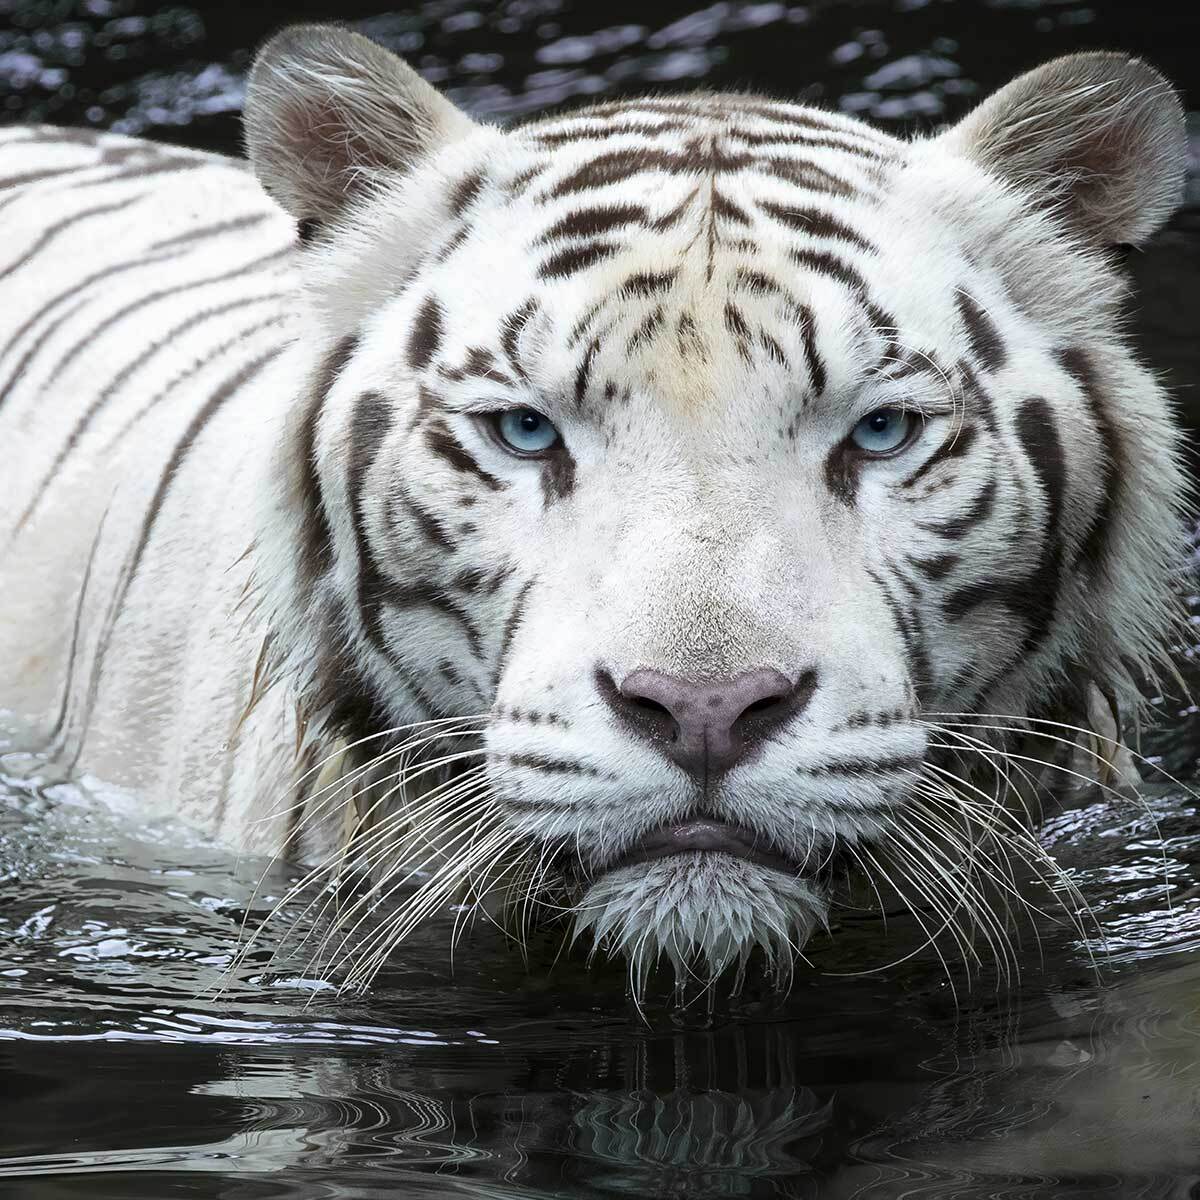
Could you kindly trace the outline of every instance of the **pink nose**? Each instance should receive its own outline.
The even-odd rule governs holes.
[[[597,671],[597,685],[616,715],[630,728],[698,780],[729,770],[759,744],[769,733],[801,712],[816,691],[816,671],[805,671],[794,684],[778,670],[762,667],[723,681],[693,682],[652,669],[635,670],[618,685],[606,671]]]

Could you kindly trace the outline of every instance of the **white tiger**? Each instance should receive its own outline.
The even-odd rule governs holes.
[[[312,859],[316,884],[354,870],[373,880],[349,909],[350,926],[424,865],[423,884],[352,956],[348,982],[362,982],[419,917],[459,890],[567,914],[643,982],[658,959],[711,979],[758,947],[780,972],[826,916],[836,867],[858,866],[952,928],[960,914],[1002,942],[982,879],[1039,852],[996,768],[1030,727],[1067,742],[1104,707],[1136,708],[1138,677],[1160,658],[1173,621],[1172,578],[1182,559],[1180,446],[1165,394],[1124,338],[1114,246],[1140,243],[1164,223],[1181,193],[1185,138],[1178,100],[1156,71],[1117,54],[1077,54],[1023,75],[942,134],[903,142],[844,115],[746,96],[701,94],[606,103],[506,130],[475,124],[391,54],[351,32],[308,25],[269,41],[251,73],[245,118],[252,174],[238,162],[109,135],[30,127],[0,134],[2,538],[0,675],[14,769],[105,782],[241,845]]]

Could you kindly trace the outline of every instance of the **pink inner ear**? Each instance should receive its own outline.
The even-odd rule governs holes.
[[[1056,60],[1017,79],[978,107],[950,135],[961,150],[992,172],[1019,186],[1041,207],[1056,210],[1087,240],[1104,244],[1139,244],[1165,222],[1181,198],[1186,146],[1182,111],[1169,83],[1148,65],[1116,54],[1089,53]]]
[[[364,130],[366,115],[349,110],[334,99],[306,96],[292,99],[279,113],[278,142],[272,152],[275,168],[286,180],[290,195],[281,198],[288,208],[323,222],[334,216],[355,193],[365,177],[400,168],[408,148],[398,134],[401,125],[399,112],[387,128]]]

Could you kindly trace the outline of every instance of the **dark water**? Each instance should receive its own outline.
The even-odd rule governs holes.
[[[1189,789],[1200,745],[1196,706],[1160,698],[1160,731],[1143,748],[1184,783],[1151,782],[1142,807],[1098,798],[1049,822],[1044,838],[1091,905],[1080,929],[1053,907],[1024,930],[1020,977],[1008,983],[925,954],[880,971],[918,938],[911,922],[846,911],[782,1005],[752,994],[712,1015],[652,1007],[642,1022],[625,999],[622,975],[534,948],[531,969],[486,926],[449,954],[454,913],[430,924],[366,996],[340,996],[296,957],[293,970],[266,972],[255,959],[216,997],[245,921],[263,915],[291,878],[287,867],[232,856],[183,829],[99,809],[65,788],[46,795],[0,782],[0,1197],[611,1197],[1156,1197],[1200,1197],[1200,803]],[[1050,55],[1091,46],[1128,48],[1159,63],[1199,109],[1200,5],[924,0],[686,5],[509,0],[495,6],[448,1],[391,13],[311,4],[156,7],[130,0],[0,3],[0,92],[6,117],[97,125],[226,150],[236,146],[236,115],[250,47],[285,19],[342,17],[397,47],[473,112],[504,118],[601,94],[654,88],[747,86],[819,100],[900,128],[951,119],[976,97]],[[1153,362],[1173,369],[1183,402],[1195,378],[1200,269],[1194,210],[1140,264],[1144,349]],[[1180,654],[1194,681],[1194,648]]]
[[[82,802],[67,789],[48,796],[11,787],[0,795],[0,1121],[0,1195],[41,1197],[710,1196],[1184,1197],[1200,1186],[1200,898],[1191,894],[1200,860],[1200,804],[1181,787],[1149,787],[1145,808],[1099,801],[1054,819],[1045,837],[1092,905],[1088,934],[1048,919],[1026,928],[1021,981],[1006,989],[925,956],[877,973],[908,944],[905,924],[847,912],[782,1006],[751,995],[709,1020],[657,1006],[641,1022],[626,1002],[619,970],[588,975],[577,960],[525,970],[516,954],[482,929],[449,957],[452,916],[431,924],[366,996],[344,997],[298,968],[260,975],[251,962],[221,999],[214,997],[247,916],[263,915],[289,876],[262,860],[240,861],[177,827],[143,824]]]

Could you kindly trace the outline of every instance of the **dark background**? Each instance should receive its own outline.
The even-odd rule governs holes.
[[[255,46],[278,26],[300,20],[343,20],[405,54],[422,72],[475,114],[502,118],[603,95],[696,87],[747,88],[811,100],[868,116],[888,127],[927,126],[956,117],[979,96],[1052,56],[1090,48],[1120,49],[1146,57],[1177,82],[1190,109],[1200,109],[1200,3],[1123,0],[814,0],[808,3],[593,0],[440,0],[393,8],[374,3],[328,3],[155,5],[144,0],[0,0],[0,88],[4,120],[40,120],[107,127],[215,148],[235,147],[242,79]]]

